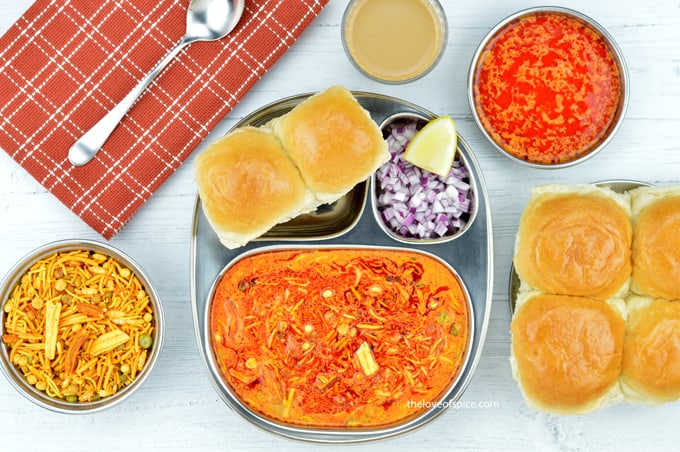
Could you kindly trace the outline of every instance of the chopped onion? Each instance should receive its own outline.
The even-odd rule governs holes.
[[[434,239],[455,234],[466,224],[470,217],[473,193],[470,187],[469,171],[457,157],[454,161],[451,170],[445,178],[415,166],[403,159],[403,153],[409,142],[419,129],[417,120],[401,120],[385,126],[384,132],[391,156],[390,160],[376,171],[376,192],[377,207],[381,217],[390,230],[406,238],[425,239]]]

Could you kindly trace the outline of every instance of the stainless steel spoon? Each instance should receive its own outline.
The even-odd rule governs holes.
[[[73,165],[80,166],[89,162],[101,148],[122,119],[144,90],[172,59],[187,45],[196,41],[209,41],[221,39],[232,31],[238,23],[242,15],[245,0],[192,0],[188,7],[185,34],[178,44],[174,47],[156,67],[111,110],[78,140],[74,144],[69,151],[68,158]]]

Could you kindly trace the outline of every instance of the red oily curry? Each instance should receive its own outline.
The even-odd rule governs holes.
[[[607,135],[615,121],[618,107],[623,95],[619,70],[611,48],[598,31],[577,18],[563,13],[536,12],[522,16],[506,25],[486,46],[477,65],[473,85],[475,109],[483,126],[498,145],[517,158],[536,164],[556,164],[569,162],[583,156],[598,146]]]
[[[321,427],[371,427],[388,425],[416,416],[440,400],[462,369],[468,350],[471,314],[466,294],[457,276],[442,262],[428,255],[404,250],[331,248],[318,250],[278,250],[246,256],[227,269],[216,285],[209,310],[209,327],[214,358],[224,379],[236,394],[251,410],[272,419],[290,424]]]

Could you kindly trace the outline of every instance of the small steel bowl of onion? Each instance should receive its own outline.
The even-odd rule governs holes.
[[[398,242],[412,244],[437,244],[456,239],[466,232],[473,222],[477,212],[476,193],[476,184],[466,157],[468,146],[459,134],[454,160],[448,175],[442,176],[416,166],[404,159],[404,152],[414,136],[433,119],[416,113],[404,112],[389,116],[380,126],[391,156],[390,160],[380,167],[372,176],[371,193],[373,210],[377,223],[386,234]]]

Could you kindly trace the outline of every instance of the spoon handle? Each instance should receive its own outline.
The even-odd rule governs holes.
[[[71,163],[76,166],[82,166],[89,162],[101,148],[126,114],[145,89],[164,68],[179,52],[189,41],[182,39],[158,64],[147,76],[143,79],[111,110],[103,117],[79,139],[75,142],[69,150],[68,158]]]

